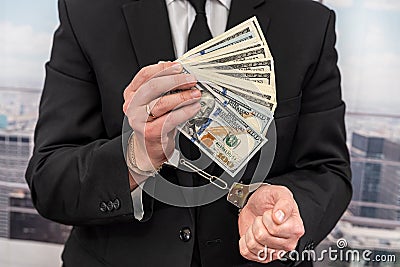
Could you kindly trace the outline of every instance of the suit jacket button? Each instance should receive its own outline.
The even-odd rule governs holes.
[[[106,212],[107,210],[107,205],[104,201],[100,203],[100,207],[99,208],[101,212]]]
[[[179,235],[180,240],[182,240],[184,242],[188,242],[191,238],[192,235],[191,232],[190,228],[186,227],[185,227],[181,229]]]
[[[107,204],[107,209],[108,211],[112,211],[114,208],[114,203],[112,201],[108,201]]]
[[[115,210],[118,210],[120,207],[120,201],[118,198],[114,200],[113,205]]]

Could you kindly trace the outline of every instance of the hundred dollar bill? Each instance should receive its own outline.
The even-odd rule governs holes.
[[[255,43],[248,41],[244,41],[243,43],[237,44],[217,50],[209,53],[205,53],[201,55],[198,56],[185,59],[179,59],[179,60],[182,64],[189,65],[196,65],[211,61],[212,59],[221,57],[222,56],[226,56],[231,55],[235,53],[246,51],[252,49],[264,47],[261,42],[255,42]]]
[[[231,176],[234,177],[266,142],[267,140],[264,136],[256,131],[245,122],[237,115],[228,109],[226,104],[215,98],[208,90],[202,90],[201,109],[197,115],[193,118],[178,128],[180,131]]]
[[[271,95],[267,94],[264,94],[256,90],[242,87],[238,87],[223,83],[216,80],[212,82],[208,81],[208,79],[199,72],[194,72],[185,66],[183,69],[183,73],[195,73],[198,80],[199,86],[195,85],[201,90],[205,88],[201,85],[207,85],[212,84],[211,88],[205,87],[210,91],[214,91],[218,94],[226,97],[232,100],[235,99],[239,99],[238,103],[247,101],[246,106],[252,106],[261,113],[267,114],[267,116],[276,109],[276,103],[274,91]],[[170,91],[164,94],[165,95],[176,93],[182,90],[173,90],[175,91]],[[241,102],[241,99],[246,100]],[[262,132],[261,130],[258,132]]]
[[[184,72],[194,74],[199,79],[196,85],[202,92],[200,112],[192,119],[180,126],[179,130],[229,174],[234,177],[261,147],[267,141],[265,136],[273,116],[277,104],[276,99],[275,75],[273,58],[261,28],[256,18],[253,17],[222,34],[190,50],[177,60],[184,66]]]
[[[203,72],[209,75],[212,73],[216,73],[225,74],[233,73],[232,78],[237,77],[244,79],[251,80],[255,82],[264,83],[264,80],[259,81],[257,75],[261,76],[262,79],[266,79],[269,86],[269,95],[275,95],[275,77],[273,69],[273,64],[272,60],[257,60],[253,61],[248,61],[237,63],[231,63],[219,64],[191,66],[193,72]],[[262,93],[248,88],[242,87],[242,91],[251,95],[256,95],[262,97],[268,97],[268,95]]]
[[[255,18],[253,17],[232,28],[224,33],[208,41],[192,49],[183,55],[180,59],[182,60],[188,58],[193,57],[214,51],[225,47],[239,43],[243,41],[249,40],[253,40],[254,42],[266,40],[260,36],[259,28],[258,30],[256,23],[254,23]]]
[[[263,107],[258,110],[265,110],[265,112],[271,111],[272,113],[276,110],[276,106],[275,91],[270,94],[264,94],[260,91],[256,90],[255,91],[253,86],[248,88],[244,87],[239,87],[216,80],[213,80],[212,82],[214,86],[212,88],[214,91],[219,90],[221,94],[228,96],[231,98],[241,97],[252,103]],[[206,84],[210,83],[207,78],[200,73],[201,72],[196,72],[185,65],[183,72],[188,73],[196,73],[197,79],[199,80],[199,84]]]
[[[214,84],[218,84],[221,89],[226,90],[232,91],[234,94],[242,97],[249,101],[254,102],[258,104],[263,103],[262,105],[270,109],[271,105],[266,102],[270,102],[276,105],[276,97],[275,88],[271,87],[266,91],[261,90],[261,89],[252,83],[239,81],[231,82],[233,81],[227,81],[224,79],[219,79],[218,76],[205,72],[196,70],[191,70],[191,73],[195,73],[196,76],[199,81],[207,84],[210,80]]]
[[[269,50],[269,48],[264,35],[256,17],[253,17],[244,22],[246,28],[252,29],[250,31],[252,34],[254,40],[261,41],[263,46],[268,50],[269,54],[271,54]],[[230,43],[230,42],[226,40],[230,39],[228,38],[221,41],[211,41],[209,42],[214,43],[213,47],[219,46],[223,46],[226,43]],[[225,34],[221,35],[224,36],[224,35]]]
[[[237,87],[227,84],[222,83],[217,81],[213,81],[214,84],[219,85],[224,91],[225,89],[227,93],[232,93],[241,97],[249,101],[261,106],[265,109],[267,109],[273,112],[275,111],[277,103],[273,99],[263,98],[255,95],[251,95],[241,92]]]
[[[242,87],[239,87],[235,85],[223,83],[222,82],[214,81],[214,83],[219,84],[221,87],[233,92],[235,94],[243,97],[249,101],[251,101],[255,102],[255,99],[266,100],[270,102],[275,102],[275,95],[272,91],[271,94],[265,94],[256,90],[254,90]]]
[[[257,60],[243,61],[238,63],[234,63],[212,64],[204,64],[196,66],[197,68],[207,70],[218,70],[216,71],[225,70],[231,70],[233,69],[239,71],[265,72],[272,72],[273,70],[273,63],[272,59],[263,59],[261,60]]]
[[[264,45],[268,47],[268,45],[262,30],[257,19],[255,18],[257,17],[252,17],[251,21],[255,27],[257,31],[257,33],[259,37],[262,41],[264,44]],[[268,49],[269,51],[269,48]]]
[[[273,114],[269,109],[265,109],[264,107],[254,103],[248,101],[244,98],[229,91],[213,83],[203,84],[205,83],[199,83],[198,86],[201,89],[206,89],[214,95],[214,97],[219,98],[221,102],[225,103],[232,108],[254,129],[265,135],[273,118]]]
[[[193,58],[207,55],[211,54],[217,54],[215,53],[223,54],[228,53],[225,51],[234,51],[235,49],[242,48],[250,46],[255,43],[258,43],[260,47],[263,44],[260,42],[256,42],[254,39],[255,37],[253,32],[245,32],[245,30],[240,33],[245,33],[241,35],[222,43],[218,43],[208,48],[206,48],[202,50],[183,59],[188,60],[192,59]]]
[[[204,49],[197,54],[198,56],[202,56],[202,59],[198,58],[197,60],[204,60],[204,58],[210,58],[216,55],[225,55],[231,53],[242,51],[248,49],[259,47],[264,47],[267,51],[269,56],[272,58],[267,42],[256,17],[252,17],[252,18],[246,21],[246,30],[251,29],[249,32],[241,36],[236,37],[232,39],[227,38],[219,42],[210,40],[209,42],[214,43],[210,48]],[[249,35],[251,32],[251,38],[245,38],[246,34]],[[228,49],[221,49],[226,48]]]
[[[208,71],[185,66],[192,73],[196,73],[197,77],[198,76],[205,80],[210,80],[228,85],[230,85],[235,89],[241,91],[246,94],[253,96],[258,96],[262,98],[266,97],[270,100],[275,101],[275,78],[270,76],[270,74],[262,74],[265,76],[258,76],[251,72],[250,73],[240,72],[239,71],[229,72],[230,75],[224,75],[219,73],[215,71]],[[274,81],[272,84],[268,84],[268,76],[270,81]]]
[[[214,57],[208,60],[199,60],[196,65],[205,63],[210,64],[219,64],[223,63],[232,62],[238,63],[242,61],[254,60],[259,59],[268,59],[273,57],[270,55],[268,50],[264,47],[256,47],[258,48],[253,48],[225,55]]]
[[[224,70],[219,71],[219,70],[212,73],[217,74],[219,74],[227,77],[225,78],[231,81],[232,77],[234,79],[240,79],[258,83],[266,85],[271,88],[275,88],[275,78],[273,73],[269,72],[252,72],[244,71]]]
[[[200,70],[193,67],[184,65],[184,71],[188,73],[192,73],[196,75],[197,79],[201,82],[206,83],[211,80],[215,84],[226,90],[232,91],[233,93],[242,97],[248,101],[253,102],[266,108],[273,112],[275,111],[276,105],[275,88],[262,84],[254,83],[250,81],[238,79],[233,80],[226,79],[215,73],[207,71]]]

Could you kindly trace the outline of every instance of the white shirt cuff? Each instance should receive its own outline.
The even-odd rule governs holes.
[[[131,193],[131,195],[133,206],[135,220],[136,219],[140,221],[142,220],[144,215],[144,211],[142,199],[142,188],[139,186],[137,186]]]
[[[135,219],[136,219],[140,221],[143,219],[144,215],[144,211],[142,197],[142,188],[138,185],[131,193],[132,202],[133,206],[134,214]],[[175,149],[172,155],[169,159],[165,164],[167,164],[176,167],[179,165],[180,156],[180,152],[176,149]]]

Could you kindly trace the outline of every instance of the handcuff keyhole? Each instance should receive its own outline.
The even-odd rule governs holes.
[[[241,189],[237,190],[237,195],[238,197],[242,197],[243,195],[243,191],[244,190]]]

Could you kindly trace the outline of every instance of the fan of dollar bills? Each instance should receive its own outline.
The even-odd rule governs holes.
[[[202,91],[201,110],[195,117],[181,126],[179,130],[231,176],[235,176],[267,141],[265,137],[277,106],[275,85],[274,62],[266,41],[256,17],[253,17],[222,34],[200,45],[189,51],[177,60],[183,65],[184,71],[195,75],[199,81],[196,87]]]

